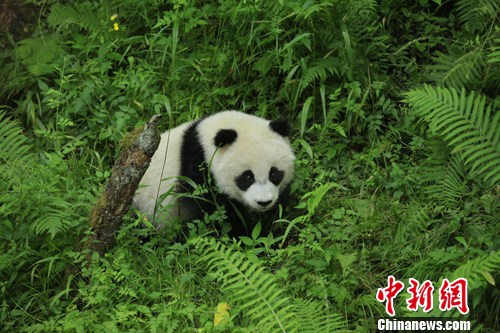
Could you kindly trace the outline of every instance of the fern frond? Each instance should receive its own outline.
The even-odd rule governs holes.
[[[29,72],[34,75],[42,75],[51,73],[55,71],[57,66],[61,61],[61,60],[66,54],[65,50],[60,45],[61,42],[58,36],[54,35],[49,37],[43,37],[27,38],[20,41],[16,48],[16,54],[24,65],[28,68]]]
[[[485,280],[491,283],[496,281],[490,281],[494,278],[491,276],[496,275],[500,269],[500,252],[497,251],[492,253],[483,255],[477,258],[470,260],[456,269],[453,274],[453,278],[458,278],[462,277],[467,279],[469,284],[469,291],[477,287],[482,284]]]
[[[302,93],[306,87],[307,88],[311,83],[312,82],[318,80],[324,81],[326,79],[327,75],[326,70],[324,67],[320,66],[312,66],[314,67],[307,68],[301,80],[300,85],[299,93]]]
[[[345,328],[345,324],[340,315],[333,313],[317,302],[300,300],[298,306],[299,309],[303,309],[298,314],[301,324],[301,333],[314,333],[337,332],[346,332]]]
[[[71,211],[72,207],[71,203],[54,195],[49,206],[45,207],[42,213],[31,226],[37,236],[44,233],[48,233],[52,240],[58,234],[78,225],[79,221],[75,219],[69,219],[67,211]]]
[[[378,4],[376,0],[335,0],[334,3],[334,14],[336,17],[346,21],[353,20],[366,19],[369,13],[375,13]]]
[[[75,203],[65,199],[64,194],[58,187],[61,182],[60,174],[38,160],[32,152],[33,148],[17,123],[6,116],[5,112],[0,112],[0,208],[0,219],[6,216],[23,221],[29,222],[29,228],[37,234],[48,233],[52,239],[57,235],[79,224],[78,214],[75,210]]]
[[[31,152],[32,148],[22,130],[16,122],[6,116],[5,112],[0,112],[0,163],[4,164],[9,163],[20,162],[31,157]]]
[[[496,183],[500,180],[500,112],[492,112],[493,106],[486,103],[486,97],[473,92],[468,95],[463,89],[461,93],[452,88],[448,89],[426,85],[422,88],[411,90],[406,93],[407,101],[419,115],[423,116],[428,121],[433,132],[442,136],[449,146],[453,148],[452,154],[457,153],[466,167],[471,168],[467,171],[473,176],[481,177],[485,181]]]
[[[494,42],[494,46],[491,47],[488,56],[487,62],[491,64],[499,64],[500,62],[500,39],[495,39]]]
[[[21,177],[18,171],[24,172],[24,168],[29,164],[28,162],[33,160],[32,148],[17,122],[6,116],[5,112],[1,111],[0,114],[0,204],[4,211],[8,211],[9,203],[7,199],[7,193],[12,190],[13,185],[17,183]]]
[[[302,20],[310,18],[313,14],[326,10],[326,8],[330,7],[334,4],[330,1],[323,1],[318,3],[310,2],[306,2],[302,4],[299,2],[293,5],[298,8],[296,8],[294,13],[297,17],[297,20]]]
[[[55,27],[59,27],[62,29],[66,29],[72,25],[76,25],[91,32],[99,32],[106,29],[99,20],[99,16],[93,8],[92,8],[90,3],[82,3],[74,6],[55,4],[52,6],[51,11],[47,19],[50,26]]]
[[[491,23],[491,20],[496,19],[498,12],[500,3],[496,0],[460,0],[456,5],[457,15],[460,21],[467,26],[472,31],[480,30]]]
[[[233,309],[237,307],[243,316],[249,318],[255,331],[264,333],[285,332],[330,332],[334,329],[345,327],[345,323],[338,316],[325,314],[321,307],[313,302],[302,302],[298,308],[289,297],[284,296],[285,292],[276,282],[273,275],[265,272],[263,268],[249,260],[244,254],[228,248],[215,239],[198,238],[192,242],[203,254],[201,260],[217,275],[223,290],[229,299]],[[314,311],[314,319],[309,317],[302,311]]]
[[[437,63],[430,67],[435,71],[434,75],[435,75],[434,79],[438,84],[442,84],[451,87],[466,87],[479,84],[484,78],[484,71],[486,66],[483,58],[482,49],[478,47],[464,53],[453,52],[448,54],[437,52],[437,57],[433,60]]]
[[[308,87],[314,82],[317,81],[324,82],[327,78],[327,72],[331,74],[335,74],[335,65],[332,57],[328,57],[330,58],[322,59],[312,66],[303,70],[304,72],[300,82],[299,89],[299,95]]]
[[[233,304],[237,304],[243,315],[249,316],[259,332],[298,332],[297,323],[292,318],[294,313],[291,301],[275,283],[273,277],[256,264],[252,263],[242,254],[227,248],[221,243],[213,239],[208,240],[200,237],[194,244],[201,249],[204,254],[202,259],[212,271],[215,271],[222,283],[222,287],[230,298]]]
[[[468,190],[465,184],[465,169],[463,164],[457,154],[451,154],[451,151],[443,141],[430,142],[431,153],[425,162],[421,179],[425,183],[429,184],[425,189],[428,195],[432,198],[450,204],[456,203],[457,199],[466,194]]]

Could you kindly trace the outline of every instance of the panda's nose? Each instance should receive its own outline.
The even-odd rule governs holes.
[[[257,201],[257,204],[263,207],[265,207],[269,205],[272,201],[273,200],[270,200],[266,201]]]

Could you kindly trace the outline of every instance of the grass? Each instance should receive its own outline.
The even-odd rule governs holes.
[[[436,288],[444,278],[466,277],[469,281],[469,316],[475,331],[498,332],[500,304],[498,295],[500,214],[497,183],[492,175],[485,182],[468,165],[478,165],[483,175],[491,175],[499,160],[488,152],[488,162],[465,161],[447,140],[445,128],[428,124],[419,114],[433,114],[432,104],[418,110],[408,97],[424,90],[433,95],[451,88],[485,101],[492,109],[486,128],[495,128],[498,103],[498,59],[482,51],[496,49],[498,21],[493,1],[484,7],[479,21],[463,12],[475,12],[477,1],[461,1],[459,5],[437,1],[288,1],[266,2],[224,0],[219,2],[191,0],[166,3],[131,0],[101,2],[90,0],[73,3],[51,0],[43,3],[28,1],[39,13],[35,28],[24,35],[2,34],[0,106],[0,154],[0,321],[4,332],[256,332],[271,316],[269,308],[288,309],[290,330],[337,331],[344,326],[356,332],[374,332],[377,320],[386,316],[384,305],[375,299],[376,289],[384,287],[390,274],[408,285],[408,279],[431,280]],[[224,109],[236,109],[272,119],[284,116],[294,125],[291,143],[297,156],[290,208],[281,223],[287,234],[253,235],[241,240],[202,238],[243,261],[234,264],[217,254],[207,260],[206,248],[193,242],[209,230],[203,224],[189,223],[188,243],[177,243],[169,236],[143,226],[130,213],[117,236],[117,245],[101,258],[94,257],[91,265],[86,266],[77,244],[88,231],[88,211],[102,189],[125,133],[146,122],[153,114],[164,113],[163,129]],[[230,321],[225,325],[213,325],[215,310],[220,303],[229,303]],[[431,123],[445,124],[460,107],[460,99]],[[404,316],[422,315],[407,312],[404,293],[396,301],[396,314]],[[261,286],[258,298],[249,287],[239,283],[246,278]],[[83,265],[80,277],[65,274],[71,265]],[[239,268],[241,278],[230,277],[223,269]],[[458,313],[433,311],[431,316],[454,317]],[[473,76],[459,75],[458,65],[473,72]],[[220,223],[222,213],[205,218]],[[484,111],[477,105],[472,122]],[[266,295],[266,286],[272,286],[277,294]],[[469,157],[478,149],[471,140]],[[241,290],[250,300],[237,296],[234,290]],[[475,54],[477,59],[471,63],[466,54]],[[449,13],[462,12],[457,21]]]

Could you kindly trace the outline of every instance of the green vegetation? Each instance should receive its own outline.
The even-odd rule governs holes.
[[[384,304],[375,300],[377,289],[386,287],[389,274],[408,285],[408,279],[431,280],[437,290],[443,279],[468,278],[469,313],[466,317],[455,311],[440,312],[435,301],[432,316],[469,318],[475,331],[497,332],[500,325],[500,237],[500,94],[500,6],[496,0],[355,0],[281,1],[121,0],[44,1],[28,0],[25,5],[34,11],[29,31],[6,31],[0,37],[0,263],[0,331],[13,332],[328,332],[346,328],[359,332],[375,331],[377,320],[386,316]],[[237,240],[206,236],[207,226],[189,223],[188,243],[177,243],[130,215],[117,236],[117,246],[102,258],[94,255],[88,267],[83,253],[77,252],[77,243],[88,233],[90,208],[102,190],[124,135],[157,113],[164,114],[163,129],[224,109],[236,109],[268,118],[287,116],[295,127],[292,141],[297,157],[291,208],[279,223],[284,232],[264,235],[259,224],[250,236]],[[230,305],[230,319],[224,325],[213,325],[214,311],[222,301]],[[423,316],[406,310],[406,290],[395,301],[397,316]],[[72,265],[82,265],[82,276],[66,274]],[[209,222],[220,222],[224,215],[222,211],[205,218]],[[24,10],[12,4],[11,11]]]

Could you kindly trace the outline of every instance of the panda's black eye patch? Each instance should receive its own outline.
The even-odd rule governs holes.
[[[246,170],[235,179],[236,184],[240,190],[245,191],[255,182],[254,175],[252,171],[250,170]]]
[[[269,172],[269,180],[276,186],[278,186],[280,184],[284,177],[284,171],[279,170],[275,167],[272,167]]]

